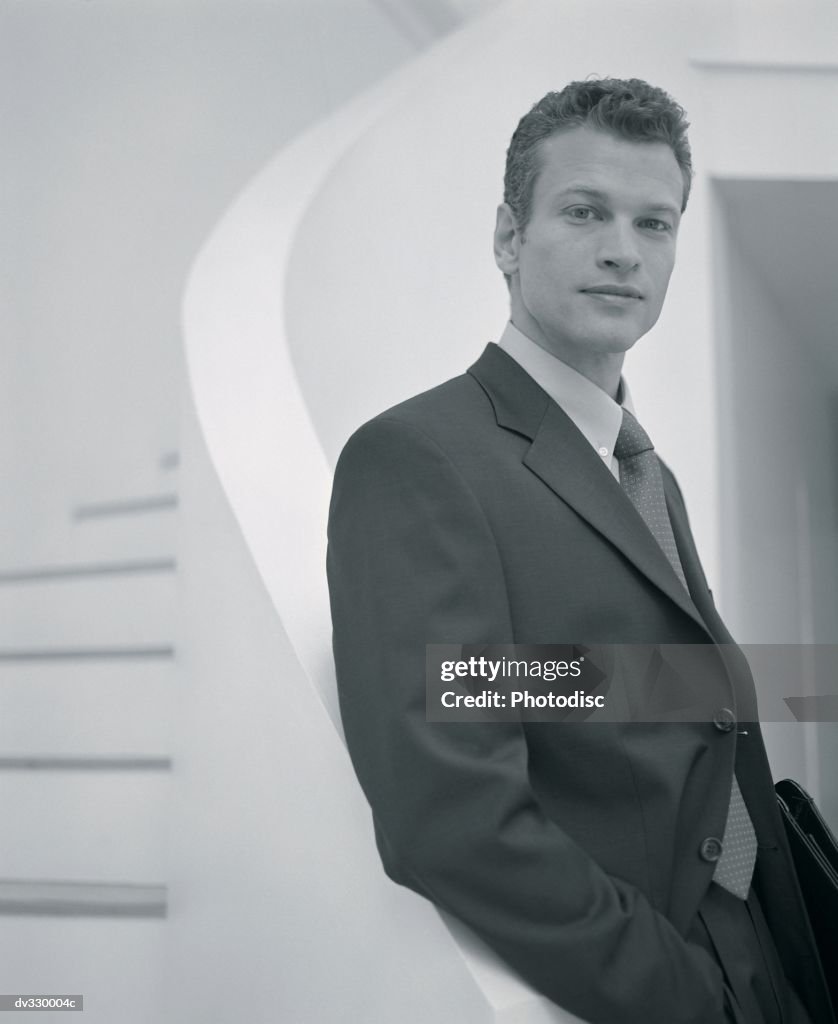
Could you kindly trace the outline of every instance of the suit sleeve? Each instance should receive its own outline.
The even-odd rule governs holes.
[[[462,920],[539,991],[591,1024],[720,1024],[724,1021],[722,972],[703,949],[685,942],[636,888],[604,873],[541,809],[528,781],[526,740],[520,722],[427,722],[425,711],[425,644],[510,643],[514,637],[503,571],[495,539],[475,497],[445,453],[421,431],[398,420],[379,418],[360,430],[347,444],[337,468],[330,515],[328,565],[338,685],[346,737],[355,769],[373,811],[379,848],[387,874]]]

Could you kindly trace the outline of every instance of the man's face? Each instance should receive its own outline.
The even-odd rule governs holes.
[[[682,175],[672,150],[666,143],[629,141],[586,126],[559,132],[540,143],[540,168],[534,188],[530,219],[522,234],[507,206],[500,207],[495,249],[498,266],[511,277],[512,318],[521,331],[582,373],[589,364],[621,357],[658,319],[674,264],[683,188]]]

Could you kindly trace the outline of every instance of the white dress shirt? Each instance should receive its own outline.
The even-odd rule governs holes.
[[[621,403],[615,401],[597,385],[527,337],[509,321],[498,343],[564,411],[602,459],[619,483],[619,464],[613,453],[622,422],[622,409],[624,405],[633,415],[634,411],[626,381],[621,377],[618,393]]]

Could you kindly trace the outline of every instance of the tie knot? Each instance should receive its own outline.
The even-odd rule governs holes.
[[[631,413],[624,407],[622,423],[614,448],[614,456],[619,460],[632,457],[654,449],[652,442],[642,427]]]

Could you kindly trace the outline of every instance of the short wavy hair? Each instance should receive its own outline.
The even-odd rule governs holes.
[[[639,79],[603,79],[571,82],[560,91],[547,93],[519,122],[507,151],[504,181],[504,200],[512,210],[520,230],[524,230],[530,219],[534,187],[540,168],[540,144],[557,132],[577,127],[589,126],[632,141],[660,141],[670,146],[682,173],[683,181],[682,213],[686,207],[693,175],[691,153],[687,133],[689,125],[684,109],[666,92]]]

